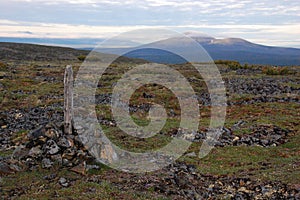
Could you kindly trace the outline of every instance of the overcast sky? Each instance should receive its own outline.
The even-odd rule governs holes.
[[[279,46],[300,47],[300,0],[207,0],[203,1],[183,0],[80,0],[0,0],[1,4],[0,9],[0,37],[25,37],[68,38],[108,38],[122,32],[145,27],[156,27],[167,28],[181,32],[192,31],[198,31],[217,38],[232,37],[240,37],[257,43],[275,46]]]

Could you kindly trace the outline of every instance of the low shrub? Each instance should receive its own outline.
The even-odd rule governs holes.
[[[229,68],[229,69],[233,70],[242,69],[248,69],[253,67],[252,65],[248,65],[247,63],[243,65],[241,65],[238,61],[224,60],[217,60],[216,59],[215,64],[219,64],[228,66]]]
[[[3,71],[7,69],[7,64],[6,64],[2,62],[0,62],[0,70]]]
[[[86,55],[80,55],[76,58],[78,58],[78,60],[83,61],[86,59]]]
[[[267,67],[263,67],[262,72],[267,75],[287,75],[292,73],[289,69],[288,67],[279,67],[269,66]]]

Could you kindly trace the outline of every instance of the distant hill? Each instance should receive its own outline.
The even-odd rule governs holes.
[[[0,60],[7,60],[30,61],[56,61],[60,60],[71,61],[79,61],[79,57],[85,56],[89,54],[91,50],[82,50],[65,47],[49,46],[32,44],[16,43],[4,42],[0,42]],[[118,58],[117,62],[123,62],[144,63],[148,61],[140,59],[129,58],[122,56]],[[101,54],[101,58],[111,58],[110,56],[116,57],[111,54],[106,54],[98,53]]]
[[[300,49],[294,48],[274,47],[261,45],[237,38],[218,39],[207,36],[193,36],[192,38],[196,41],[206,50],[213,60],[233,60],[238,61],[241,63],[257,64],[276,65],[282,66],[285,65],[289,66],[294,65],[300,65]],[[192,54],[194,52],[193,45],[189,44],[191,42],[183,37],[181,38],[172,38],[160,41],[139,47],[144,49],[125,49],[128,51],[133,51],[126,54],[127,57],[144,59],[152,62],[165,63],[175,63],[173,64],[181,63],[186,61],[177,55],[174,55],[173,53],[151,48],[151,46],[167,46],[169,49],[181,51],[188,51]],[[105,48],[101,49],[96,49],[100,52],[108,52],[116,54],[120,54],[124,49],[116,48]]]
[[[0,42],[0,59],[9,60],[29,60],[42,61],[65,60],[78,60],[78,56],[81,55],[87,55],[90,51],[73,49],[72,48],[60,47],[48,46],[31,44],[15,43],[4,42]]]

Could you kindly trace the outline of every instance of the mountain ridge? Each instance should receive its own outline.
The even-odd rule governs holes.
[[[238,61],[241,63],[256,64],[271,65],[286,66],[300,65],[300,49],[288,47],[276,47],[257,44],[248,41],[240,38],[232,38],[218,39],[206,36],[193,36],[191,38],[204,48],[213,60],[233,60]],[[194,42],[184,37],[171,38],[140,46],[138,51],[136,48],[97,48],[97,51],[105,53],[109,52],[110,53],[119,54],[125,51],[132,51],[124,55],[128,57],[144,59],[153,62],[164,63],[179,64],[187,61],[186,60],[178,59],[178,55],[172,55],[172,52],[167,52],[157,49],[158,50],[151,49],[151,46],[167,47],[175,52],[186,50],[191,52],[192,55],[196,50]],[[164,59],[162,55],[166,56]]]
[[[241,63],[284,66],[300,66],[300,49],[291,47],[281,47],[269,46],[253,43],[244,39],[238,38],[227,38],[219,39],[206,35],[200,35],[195,33],[191,33],[186,36],[191,38],[204,48],[212,59],[213,60],[234,60]],[[96,51],[100,52],[120,55],[125,51],[130,52],[124,55],[125,56],[131,58],[136,58],[146,60],[152,62],[176,64],[187,62],[187,61],[172,53],[160,50],[150,49],[149,46],[156,43],[162,46],[167,46],[175,52],[184,49],[189,52],[193,53],[195,49],[191,48],[190,40],[184,40],[185,36],[180,38],[171,38],[144,45],[138,46],[145,49],[143,50],[136,50],[136,48],[121,47],[115,48],[96,48]],[[76,48],[66,47],[69,55],[70,53],[71,49],[82,50],[86,50],[90,51],[94,49],[89,47],[85,48]],[[79,44],[80,40],[65,40],[71,44]],[[56,48],[62,48],[58,43],[57,47],[52,44],[45,44],[48,46]],[[19,44],[25,45],[26,43],[24,37]],[[38,50],[36,57],[43,57]],[[72,59],[76,59],[77,55],[73,56],[74,51],[71,55]],[[10,42],[0,42],[2,46],[7,43],[12,43]],[[89,41],[97,42],[97,40],[90,39]],[[85,54],[88,52],[81,52],[81,54]],[[38,45],[45,46],[44,44],[36,44]],[[98,45],[93,43],[93,47]],[[63,43],[62,38],[59,42]],[[118,42],[113,45],[118,45]],[[8,55],[14,54],[12,52]],[[52,42],[55,40],[49,40]],[[59,54],[54,56],[60,56]]]

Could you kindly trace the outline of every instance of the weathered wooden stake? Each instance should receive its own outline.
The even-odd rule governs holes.
[[[65,134],[72,134],[72,130],[73,114],[73,73],[72,66],[70,65],[68,65],[65,70],[64,79],[64,130]]]

